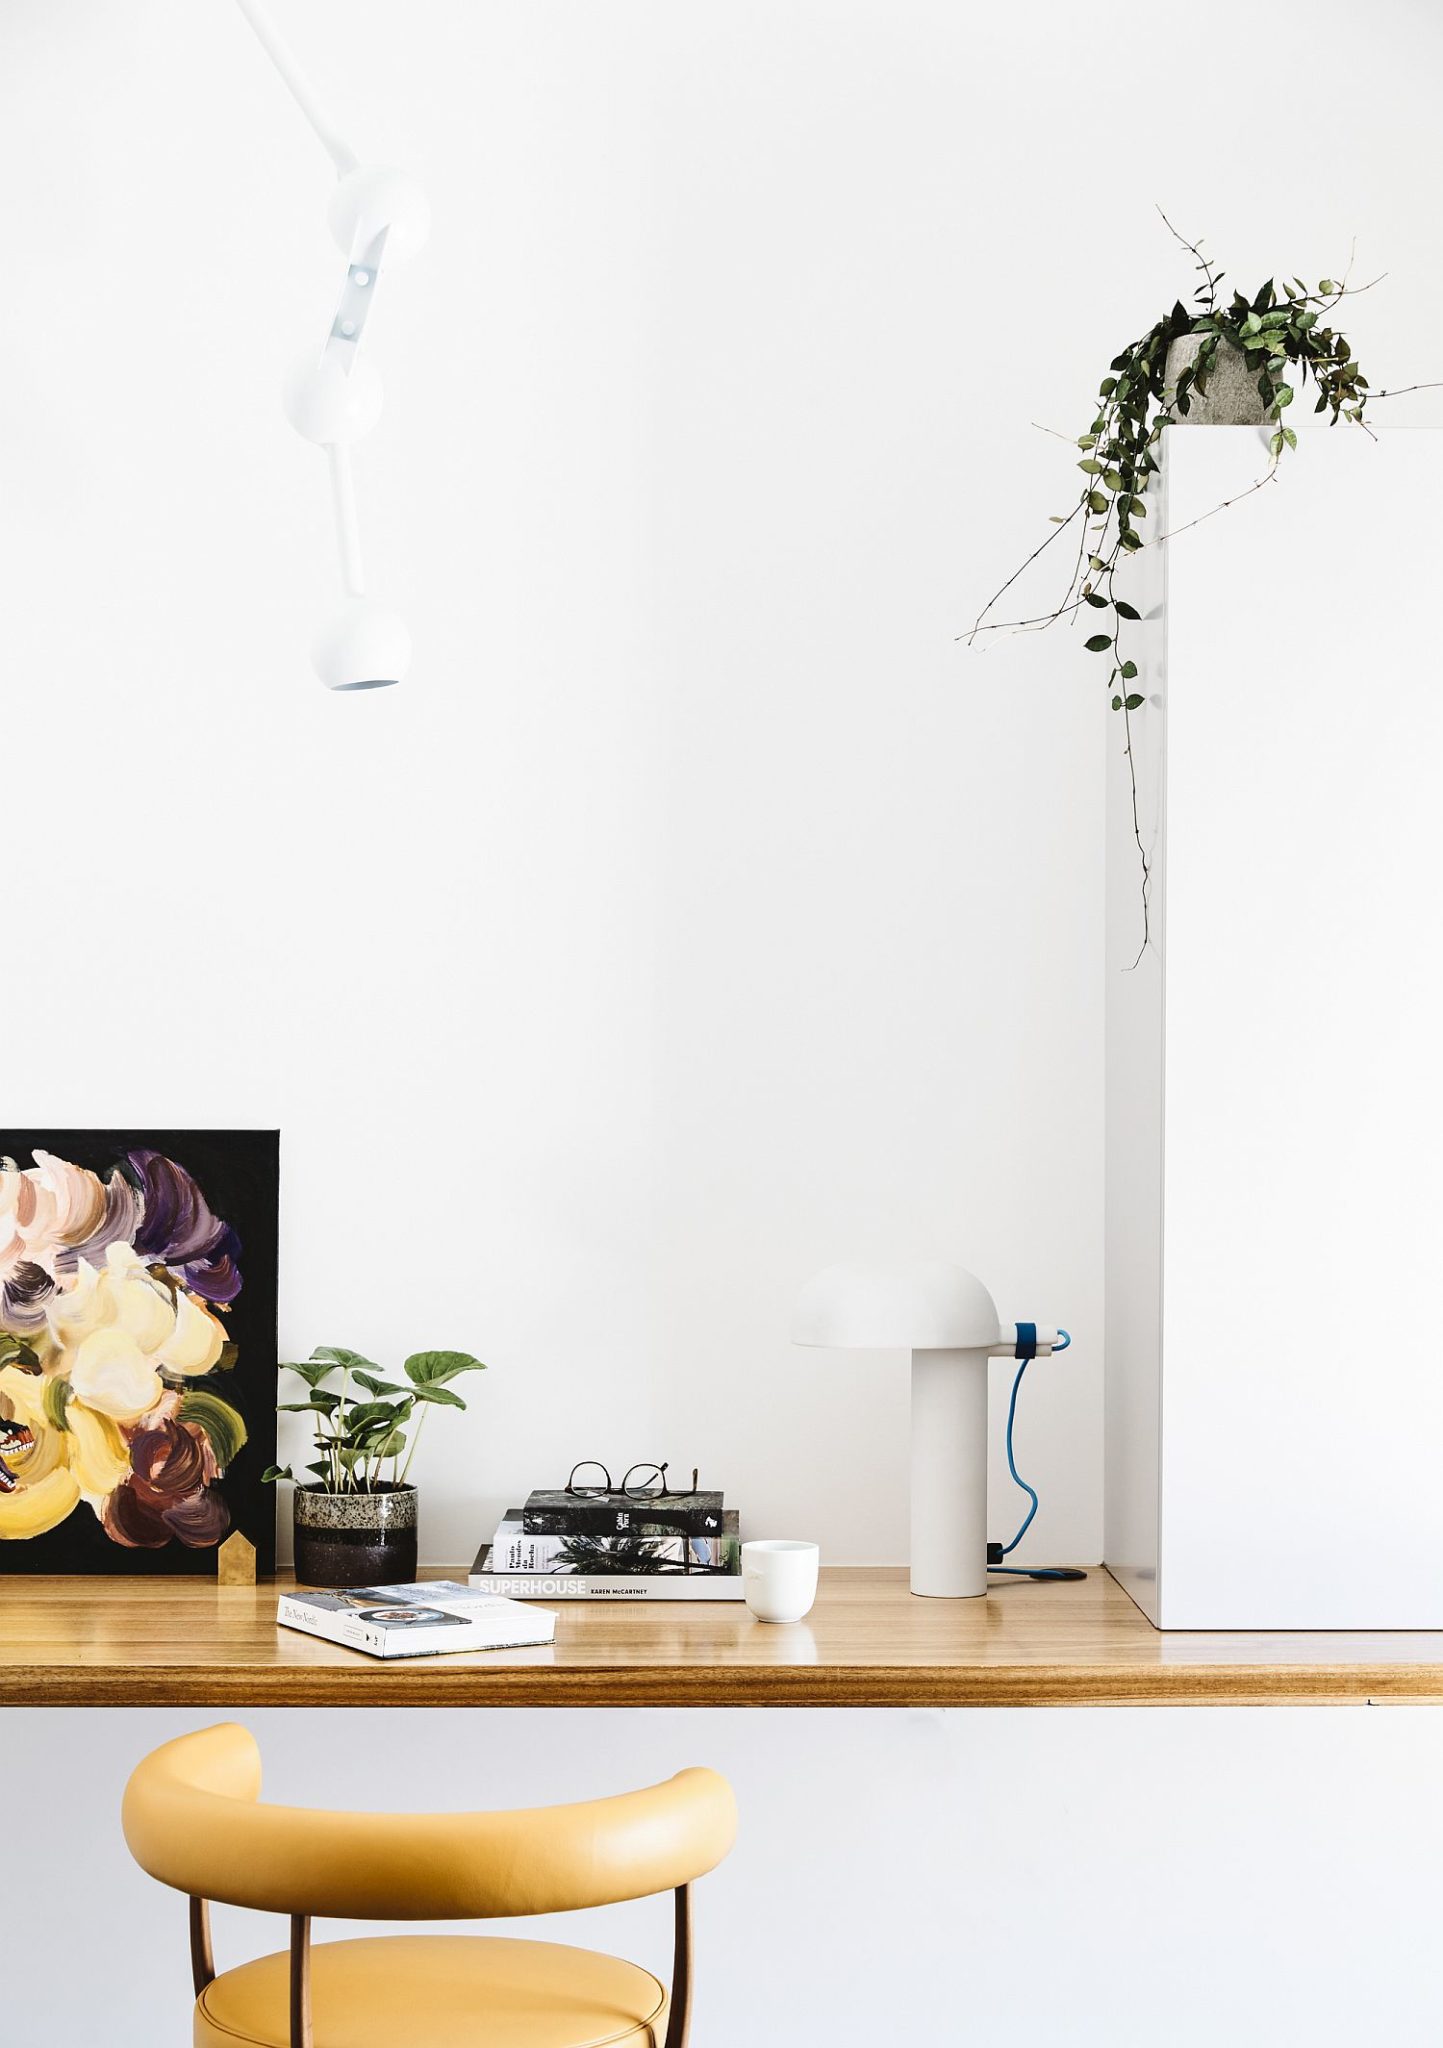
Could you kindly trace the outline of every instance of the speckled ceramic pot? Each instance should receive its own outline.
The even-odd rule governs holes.
[[[1259,425],[1265,421],[1266,408],[1257,388],[1257,373],[1249,371],[1243,353],[1225,340],[1219,347],[1208,382],[1206,397],[1190,390],[1188,413],[1176,415],[1175,425]],[[1195,363],[1203,336],[1189,333],[1174,340],[1169,347],[1164,374],[1166,387],[1174,388],[1181,372]]]
[[[409,1485],[394,1487],[384,1484],[369,1493],[336,1494],[309,1487],[298,1487],[294,1494],[295,1571],[298,1583],[315,1586],[344,1587],[411,1582],[417,1577],[417,1490]]]

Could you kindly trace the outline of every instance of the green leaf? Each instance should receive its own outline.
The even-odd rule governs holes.
[[[401,1385],[385,1381],[366,1371],[357,1369],[353,1374],[358,1383],[376,1396],[392,1396],[405,1394],[408,1390]]]
[[[337,1369],[333,1362],[312,1360],[296,1362],[282,1362],[279,1369],[296,1373],[312,1388],[317,1387]]]
[[[1083,600],[1090,606],[1097,608],[1107,608],[1108,602],[1107,598],[1095,592],[1086,592]]]
[[[1105,399],[1111,397],[1117,388],[1117,378],[1109,376],[1104,378],[1099,388],[1099,395]]]
[[[226,1471],[247,1441],[247,1431],[243,1418],[231,1404],[220,1397],[203,1389],[191,1389],[182,1394],[178,1410],[180,1420],[198,1425],[207,1438],[221,1471]]]
[[[1105,515],[1108,510],[1108,501],[1101,491],[1094,489],[1087,493],[1087,502],[1089,510],[1096,515]]]
[[[1296,450],[1297,446],[1297,436],[1295,431],[1285,426],[1281,431],[1283,439],[1289,448]]]
[[[466,1404],[463,1399],[448,1388],[432,1384],[418,1387],[415,1397],[417,1401],[453,1406],[465,1410]]]
[[[1281,454],[1284,444],[1282,432],[1278,431],[1273,434],[1269,443],[1270,453],[1275,459]]]
[[[1144,702],[1143,695],[1136,693],[1131,693],[1124,699],[1124,707],[1128,712],[1139,708]]]
[[[290,1403],[278,1403],[278,1412],[301,1413],[316,1413],[327,1416],[334,1414],[341,1404],[338,1395],[317,1391],[307,1401]]]
[[[1096,634],[1086,639],[1085,646],[1087,651],[1098,652],[1108,651],[1113,644],[1111,636],[1104,634]]]
[[[482,1361],[467,1353],[453,1350],[435,1350],[413,1354],[405,1360],[403,1370],[415,1386],[433,1386],[447,1382],[463,1373],[486,1369]]]
[[[1115,608],[1120,617],[1133,621],[1139,620],[1141,615],[1137,609],[1126,601],[1118,600],[1115,604]]]
[[[373,1360],[357,1352],[343,1347],[317,1346],[312,1355],[314,1360],[328,1362],[329,1366],[340,1367],[353,1374],[363,1369],[378,1373],[381,1369]]]
[[[1318,291],[1324,296],[1332,296],[1335,289],[1334,281],[1327,277],[1319,281]]]
[[[1122,478],[1119,472],[1114,468],[1108,468],[1103,473],[1103,482],[1107,489],[1115,493],[1122,491]]]
[[[1077,439],[1076,446],[1085,451],[1090,449],[1096,444],[1097,432],[1092,432]]]
[[[290,1480],[294,1477],[291,1467],[269,1464],[261,1475],[261,1484],[269,1484],[277,1482],[283,1479]]]
[[[1111,700],[1111,708],[1115,711],[1122,708],[1123,702],[1121,695],[1114,695]]]
[[[1274,403],[1277,408],[1284,407],[1293,401],[1294,395],[1293,388],[1284,382],[1275,387]]]
[[[1132,659],[1123,663],[1120,673],[1124,681],[1130,681],[1136,679],[1138,672],[1137,664]]]
[[[1143,544],[1141,537],[1134,531],[1130,529],[1124,529],[1119,536],[1121,546],[1130,551],[1135,551],[1141,548]]]
[[[395,1421],[397,1411],[388,1403],[376,1401],[356,1405],[350,1409],[345,1419],[347,1439],[358,1438],[377,1425],[382,1424],[389,1428]]]
[[[1098,475],[1102,473],[1102,464],[1093,458],[1087,457],[1079,461],[1078,466],[1081,470],[1090,475]]]

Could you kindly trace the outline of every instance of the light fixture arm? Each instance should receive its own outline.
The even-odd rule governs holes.
[[[237,4],[332,161],[340,178],[358,167],[358,158],[340,135],[334,120],[307,77],[293,51],[280,32],[262,0],[237,0]]]
[[[398,169],[359,163],[261,0],[235,2],[325,148],[339,179],[328,206],[328,222],[347,264],[335,315],[320,353],[303,357],[292,369],[286,388],[286,412],[297,432],[326,452],[345,603],[313,643],[313,661],[323,680],[334,690],[368,690],[399,681],[409,661],[409,635],[398,616],[367,599],[350,445],[370,430],[381,408],[380,383],[368,361],[361,363],[360,349],[383,260],[402,261],[424,243],[429,227],[429,207],[416,182]]]

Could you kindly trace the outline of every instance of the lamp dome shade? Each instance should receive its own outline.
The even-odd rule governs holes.
[[[986,1349],[1000,1342],[1000,1330],[996,1307],[987,1289],[974,1275],[957,1265],[938,1261],[889,1266],[841,1264],[824,1269],[806,1284],[798,1297],[793,1321],[792,1340],[800,1345],[846,1348],[925,1350]]]

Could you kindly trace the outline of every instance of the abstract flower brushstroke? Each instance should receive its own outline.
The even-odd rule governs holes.
[[[217,1545],[230,1527],[230,1512],[218,1481],[247,1439],[243,1416],[222,1389],[236,1355],[223,1319],[241,1291],[240,1242],[183,1166],[155,1150],[131,1149],[104,1177],[37,1148],[31,1168],[0,1158],[0,1540],[33,1538],[55,1528],[80,1507],[90,1508],[113,1543],[132,1549],[158,1549],[175,1540],[195,1550]]]

